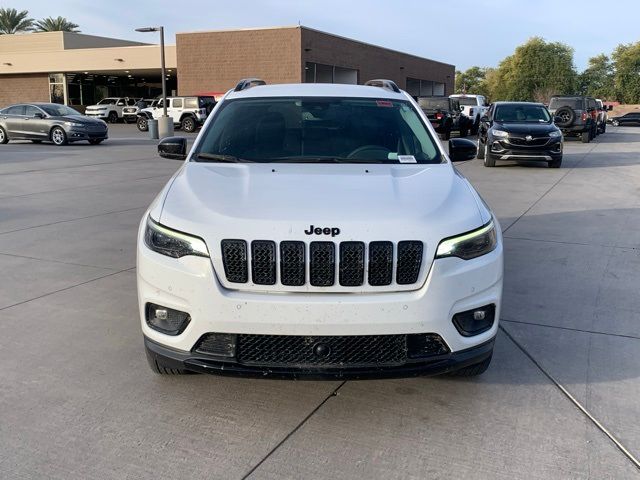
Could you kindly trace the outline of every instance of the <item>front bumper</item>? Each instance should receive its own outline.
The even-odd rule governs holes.
[[[103,119],[107,119],[108,117],[108,112],[106,111],[85,111],[85,115],[94,118]]]
[[[492,355],[495,340],[495,336],[481,344],[464,350],[419,361],[409,362],[401,366],[381,367],[340,368],[318,367],[311,368],[279,367],[262,367],[221,360],[214,357],[193,352],[183,352],[166,347],[149,339],[145,335],[144,342],[146,353],[150,362],[156,361],[166,367],[200,373],[206,373],[233,376],[245,376],[257,378],[288,378],[313,380],[318,379],[354,379],[391,378],[436,375],[445,373],[479,363]]]
[[[71,128],[66,131],[67,139],[70,142],[80,141],[97,140],[97,139],[104,140],[108,138],[108,129],[101,130],[79,129]]]
[[[201,337],[208,333],[304,336],[337,336],[438,334],[449,348],[450,356],[443,359],[432,358],[420,365],[413,364],[389,369],[395,376],[444,371],[460,365],[457,354],[491,341],[497,333],[503,283],[503,251],[501,235],[494,251],[469,261],[453,258],[443,258],[433,262],[426,281],[411,291],[377,291],[361,293],[277,292],[238,291],[224,288],[219,281],[209,258],[190,256],[174,259],[149,250],[140,236],[138,241],[137,278],[140,317],[143,334],[161,356],[189,363],[187,369],[201,368],[210,371],[222,370],[264,372],[258,369],[224,363],[219,365],[213,360],[195,362],[192,350]],[[148,326],[146,320],[146,303],[151,303],[188,313],[191,319],[183,332],[175,336],[163,334]],[[466,337],[460,334],[452,320],[454,314],[489,305],[495,304],[495,321],[489,330],[474,336]],[[370,368],[360,372],[350,369],[351,373],[365,375],[379,370]],[[141,234],[146,222],[142,220]],[[496,221],[496,230],[501,231]]]
[[[561,138],[556,139],[552,139],[548,144],[539,146],[523,146],[515,145],[504,139],[495,139],[490,142],[490,147],[489,152],[492,157],[498,160],[533,160],[550,161],[562,158],[563,152],[563,142]]]

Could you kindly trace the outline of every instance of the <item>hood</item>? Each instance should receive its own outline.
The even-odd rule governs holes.
[[[79,115],[71,115],[67,116],[62,116],[50,117],[50,118],[61,121],[65,122],[69,122],[80,123],[87,125],[106,125],[104,121],[97,119],[85,116]]]
[[[549,124],[543,123],[544,124],[536,123],[506,123],[494,122],[493,128],[505,131],[510,133],[527,135],[528,134],[535,136],[542,136],[551,132],[559,130],[558,128],[554,123]]]
[[[394,242],[405,240],[421,240],[425,244],[425,259],[433,259],[438,244],[442,239],[480,227],[486,220],[468,182],[447,163],[435,165],[278,164],[220,164],[187,162],[176,175],[166,195],[158,221],[166,226],[201,237],[208,245],[217,272],[221,272],[220,243],[223,239],[269,240],[331,241],[335,242],[388,240]],[[306,234],[318,227],[341,230],[338,235]],[[429,270],[426,264],[424,279]],[[157,207],[151,214],[157,214]]]

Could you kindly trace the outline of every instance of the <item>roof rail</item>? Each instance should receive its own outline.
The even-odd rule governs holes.
[[[365,85],[370,86],[379,87],[387,89],[400,94],[401,91],[397,84],[391,80],[383,79],[374,79],[366,82]]]
[[[240,91],[256,86],[262,85],[266,85],[266,82],[264,80],[257,78],[246,78],[241,80],[240,80],[234,89],[236,92]]]

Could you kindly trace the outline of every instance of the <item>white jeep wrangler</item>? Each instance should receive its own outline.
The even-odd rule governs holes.
[[[186,132],[192,132],[202,125],[215,104],[215,98],[206,96],[178,96],[174,97],[167,97],[167,115],[173,119],[174,126],[181,129]],[[142,109],[137,114],[137,126],[140,131],[148,131],[148,119],[157,119],[163,115],[164,111],[162,98],[154,106]]]
[[[418,104],[389,80],[370,81],[366,86],[327,84],[264,85],[263,81],[248,79],[226,94],[213,111],[188,153],[186,137],[165,137],[157,147],[161,156],[184,162],[145,213],[139,227],[137,254],[137,281],[141,326],[150,367],[159,374],[178,374],[193,372],[282,377],[357,378],[437,374],[478,375],[488,368],[498,327],[503,283],[503,250],[500,226],[488,207],[451,162],[473,159],[477,146],[465,138],[450,139],[448,154]]]
[[[458,100],[463,112],[471,121],[470,133],[473,135],[477,135],[480,124],[480,120],[487,112],[489,107],[484,96],[480,95],[457,94],[449,96]]]

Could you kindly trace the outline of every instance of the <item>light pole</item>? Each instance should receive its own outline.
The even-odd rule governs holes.
[[[163,114],[158,123],[159,136],[162,138],[173,134],[173,121],[168,119],[167,110],[166,77],[165,55],[164,40],[164,26],[158,26],[156,27],[148,27],[136,28],[135,31],[140,32],[153,32],[160,31],[161,70],[162,82],[162,94]]]

